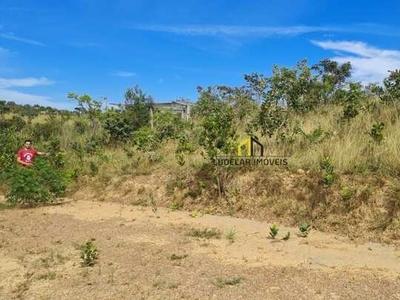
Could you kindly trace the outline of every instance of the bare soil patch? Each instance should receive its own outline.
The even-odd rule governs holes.
[[[221,216],[205,215],[192,217],[186,211],[172,211],[158,207],[145,207],[120,204],[83,201],[72,201],[60,205],[24,210],[18,209],[0,211],[0,299],[400,299],[400,251],[393,245],[384,245],[376,243],[356,244],[349,239],[312,230],[307,238],[297,236],[298,228],[280,227],[277,241],[268,237],[270,223]],[[91,237],[99,250],[99,259],[93,267],[82,267],[78,246],[86,242]],[[221,232],[219,237],[194,237],[188,235],[192,228],[202,230],[208,228]],[[289,230],[291,234],[289,241],[280,240]]]

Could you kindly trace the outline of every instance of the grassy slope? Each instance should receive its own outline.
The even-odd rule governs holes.
[[[85,154],[81,161],[70,147],[70,142],[83,142],[91,138],[87,134],[79,135],[74,130],[74,120],[70,120],[60,126],[59,138],[67,156],[67,169],[78,169],[81,175],[71,189],[77,197],[92,197],[98,200],[145,204],[150,205],[152,201],[174,207],[243,216],[294,225],[306,220],[321,230],[340,232],[353,237],[390,242],[399,238],[400,178],[400,131],[399,110],[380,105],[372,106],[369,111],[365,110],[350,122],[338,123],[342,110],[337,107],[323,107],[318,111],[302,116],[293,116],[285,136],[292,136],[291,142],[278,142],[276,137],[263,141],[269,154],[286,154],[291,156],[287,168],[262,167],[236,170],[220,170],[222,183],[226,192],[223,197],[219,197],[213,169],[206,166],[199,147],[194,154],[188,155],[184,166],[178,166],[175,156],[176,143],[172,140],[163,142],[153,153],[138,152],[133,146],[117,145],[101,146],[100,151],[93,155]],[[320,167],[321,160],[328,155],[334,168],[335,180],[332,186],[324,188],[322,182],[324,174]],[[377,144],[368,134],[376,120],[385,123],[383,143]],[[293,133],[296,123],[307,136]],[[43,115],[32,122],[42,123],[47,121]],[[312,134],[318,127],[322,130],[322,134]],[[38,147],[46,148],[45,142]]]

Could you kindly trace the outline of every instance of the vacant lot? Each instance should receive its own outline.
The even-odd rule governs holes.
[[[345,238],[326,234],[312,230],[307,237],[299,237],[297,228],[279,228],[277,239],[268,238],[270,224],[257,221],[177,211],[168,211],[162,208],[134,206],[100,202],[73,201],[60,205],[42,208],[6,210],[0,211],[0,299],[266,299],[400,299],[400,251],[393,246],[370,243],[358,246]],[[83,244],[90,238],[99,250],[99,257],[93,267],[82,267],[79,246]],[[288,240],[281,240],[288,232],[292,233]]]

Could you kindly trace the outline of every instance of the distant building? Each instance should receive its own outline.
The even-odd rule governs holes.
[[[168,111],[172,113],[180,116],[182,120],[188,121],[190,118],[191,110],[194,105],[194,103],[188,101],[182,100],[174,100],[176,101],[161,103],[153,103],[152,107],[150,107],[150,111],[149,111],[151,119],[151,127],[153,127],[153,115],[154,111]],[[126,104],[116,103],[108,103],[113,106],[124,107],[125,105]]]

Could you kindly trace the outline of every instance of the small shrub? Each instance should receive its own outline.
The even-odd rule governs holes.
[[[324,157],[324,158],[320,164],[320,167],[325,173],[322,180],[324,187],[328,187],[332,185],[334,181],[335,177],[334,176],[334,168],[332,165],[329,157]]]
[[[300,235],[303,237],[307,237],[310,230],[311,230],[310,225],[306,222],[305,222],[301,224],[299,228],[300,232]]]
[[[379,144],[383,141],[384,137],[383,135],[383,131],[385,127],[385,124],[381,122],[378,121],[373,124],[372,128],[369,133],[368,133],[373,140],[375,142]]]
[[[192,228],[188,234],[189,236],[203,238],[209,239],[212,238],[220,239],[221,237],[221,231],[215,228],[211,228],[199,229]]]
[[[54,201],[65,194],[67,186],[67,176],[63,171],[52,168],[49,162],[45,160],[40,160],[38,159],[32,167],[19,167],[14,169],[10,172],[10,176],[8,182],[11,190],[6,197],[7,201],[13,205],[20,204],[20,205],[27,204],[34,206],[38,204],[43,204]]]
[[[156,134],[150,129],[146,127],[144,127],[139,130],[134,132],[133,135],[133,142],[137,149],[144,152],[153,151],[157,149],[160,143],[160,142]]]
[[[80,257],[82,260],[82,266],[94,266],[95,263],[98,258],[98,251],[97,246],[93,243],[93,239],[89,239],[85,244],[81,245],[81,250]]]
[[[270,235],[274,240],[277,234],[278,234],[279,228],[276,224],[273,224],[270,228],[269,236]]]
[[[230,243],[234,243],[236,235],[236,231],[235,228],[231,228],[226,235],[226,239],[228,239]]]
[[[216,280],[214,284],[218,287],[222,288],[223,287],[227,285],[230,286],[238,285],[243,279],[242,277],[233,277],[231,278],[225,279],[219,278]]]
[[[183,206],[182,203],[180,203],[175,201],[173,202],[167,207],[171,210],[169,211],[173,211],[180,210],[182,207]]]
[[[202,213],[201,212],[197,210],[194,210],[188,215],[193,218],[197,218],[202,216]]]
[[[95,162],[91,161],[90,160],[89,167],[90,171],[90,175],[93,176],[97,175],[99,171],[99,167]]]

